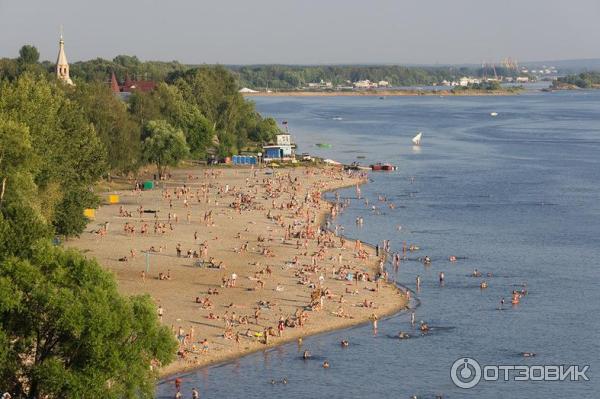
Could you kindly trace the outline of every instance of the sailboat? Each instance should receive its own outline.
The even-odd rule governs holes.
[[[421,142],[422,132],[419,132],[416,136],[412,138],[412,143],[415,145],[420,145]]]

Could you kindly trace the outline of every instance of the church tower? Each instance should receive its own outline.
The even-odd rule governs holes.
[[[68,63],[64,49],[64,42],[63,37],[61,33],[59,44],[59,51],[57,59],[56,68],[56,74],[58,79],[70,85],[74,85],[69,75],[69,67]]]

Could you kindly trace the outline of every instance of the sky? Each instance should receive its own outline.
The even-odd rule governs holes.
[[[40,50],[42,60],[56,61],[59,27],[63,26],[66,52],[70,62],[100,57],[110,59],[120,54],[136,55],[143,60],[178,61],[189,64],[250,64],[267,63],[300,64],[386,63],[397,64],[452,64],[496,62],[508,57],[523,61],[600,58],[600,0],[284,0],[0,0],[0,57],[16,57],[22,44],[33,44]]]

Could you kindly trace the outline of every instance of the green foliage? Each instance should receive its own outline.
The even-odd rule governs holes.
[[[72,76],[81,80],[89,82],[93,81],[105,83],[109,80],[112,72],[114,72],[120,81],[124,81],[127,76],[137,79],[142,79],[156,81],[164,81],[170,73],[175,73],[187,70],[189,67],[183,65],[176,61],[167,62],[153,61],[141,62],[136,56],[120,55],[111,60],[106,60],[101,58],[97,58],[92,60],[76,62],[70,65],[70,72]]]
[[[47,225],[39,213],[34,209],[25,205],[15,203],[6,205],[0,211],[0,261],[12,256],[26,257],[30,255],[33,244],[40,239],[48,239],[52,236],[52,231]]]
[[[33,151],[27,126],[13,121],[4,119],[0,114],[0,210],[3,204],[6,193],[16,193],[18,190],[18,184],[21,173],[29,173],[33,168]]]
[[[175,166],[188,155],[189,149],[184,135],[182,131],[173,127],[167,122],[162,120],[148,122],[146,128],[149,134],[143,143],[142,152],[144,159],[148,162],[154,163],[157,167],[158,175],[163,176],[168,166]]]
[[[265,118],[260,121],[252,132],[250,137],[253,141],[258,142],[267,143],[274,140],[277,134],[281,133],[276,121],[272,118]]]
[[[144,120],[159,119],[164,119],[173,126],[180,129],[184,132],[187,142],[190,148],[191,155],[198,156],[205,154],[207,147],[211,145],[211,141],[214,134],[214,128],[212,123],[205,117],[197,106],[185,100],[179,88],[175,86],[162,83],[151,93],[134,93],[130,100],[130,105],[131,111],[141,124]]]
[[[114,95],[107,84],[94,82],[90,83],[79,82],[74,90],[70,93],[70,98],[82,109],[87,120],[93,124],[98,137],[102,142],[109,156],[108,160],[111,170],[118,172],[128,172],[136,169],[140,162],[140,153],[141,147],[139,126],[129,113],[126,104]]]
[[[67,191],[58,206],[54,216],[53,221],[57,234],[67,236],[77,236],[82,232],[89,221],[83,214],[85,208],[96,208],[99,204],[99,200],[97,196],[83,186],[76,186]]]
[[[13,392],[17,398],[37,398],[46,396],[58,398],[153,398],[155,374],[148,366],[153,358],[165,363],[172,359],[176,346],[169,330],[159,325],[154,306],[148,296],[125,298],[118,293],[113,277],[92,260],[88,260],[74,251],[66,251],[48,244],[36,244],[29,259],[8,258],[0,264],[0,356],[0,378],[3,388]]]
[[[22,64],[34,64],[38,63],[40,54],[36,47],[31,45],[23,45],[19,51],[19,55],[18,62]]]
[[[66,97],[64,85],[48,80],[42,76],[25,73],[13,82],[3,81],[0,85],[0,121],[0,140],[5,141],[11,136],[17,137],[20,146],[11,146],[13,154],[11,158],[15,159],[11,172],[2,165],[0,172],[6,179],[6,192],[4,200],[7,204],[24,204],[46,218],[47,224],[56,226],[58,231],[76,234],[81,231],[85,220],[82,214],[75,216],[80,220],[53,219],[62,213],[56,211],[64,204],[63,199],[82,193],[81,186],[89,187],[106,172],[106,149],[78,105]],[[72,230],[73,225],[80,226],[79,231]]]
[[[553,83],[553,87],[559,87],[566,85],[572,85],[581,88],[591,88],[595,87],[600,86],[600,72],[584,72],[577,75],[571,75],[560,77],[555,81]]]

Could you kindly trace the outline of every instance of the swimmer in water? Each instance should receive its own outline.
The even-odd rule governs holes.
[[[421,279],[419,275],[417,275],[416,280],[416,286],[417,290],[420,290],[421,284]]]
[[[439,272],[439,281],[440,285],[443,285],[444,283],[445,276],[443,271]]]
[[[310,352],[307,350],[306,349],[303,353],[303,359],[306,360],[310,358],[311,356]]]
[[[342,340],[341,342],[341,346],[344,347],[348,347],[349,345],[349,341],[347,340]]]
[[[430,328],[429,328],[428,324],[423,321],[421,321],[420,326],[420,330],[423,332],[428,332]]]
[[[411,325],[414,326],[415,324],[415,312],[413,312],[415,311],[411,312]]]
[[[326,359],[326,362],[325,360],[322,367],[326,369],[330,367],[329,363]]]

